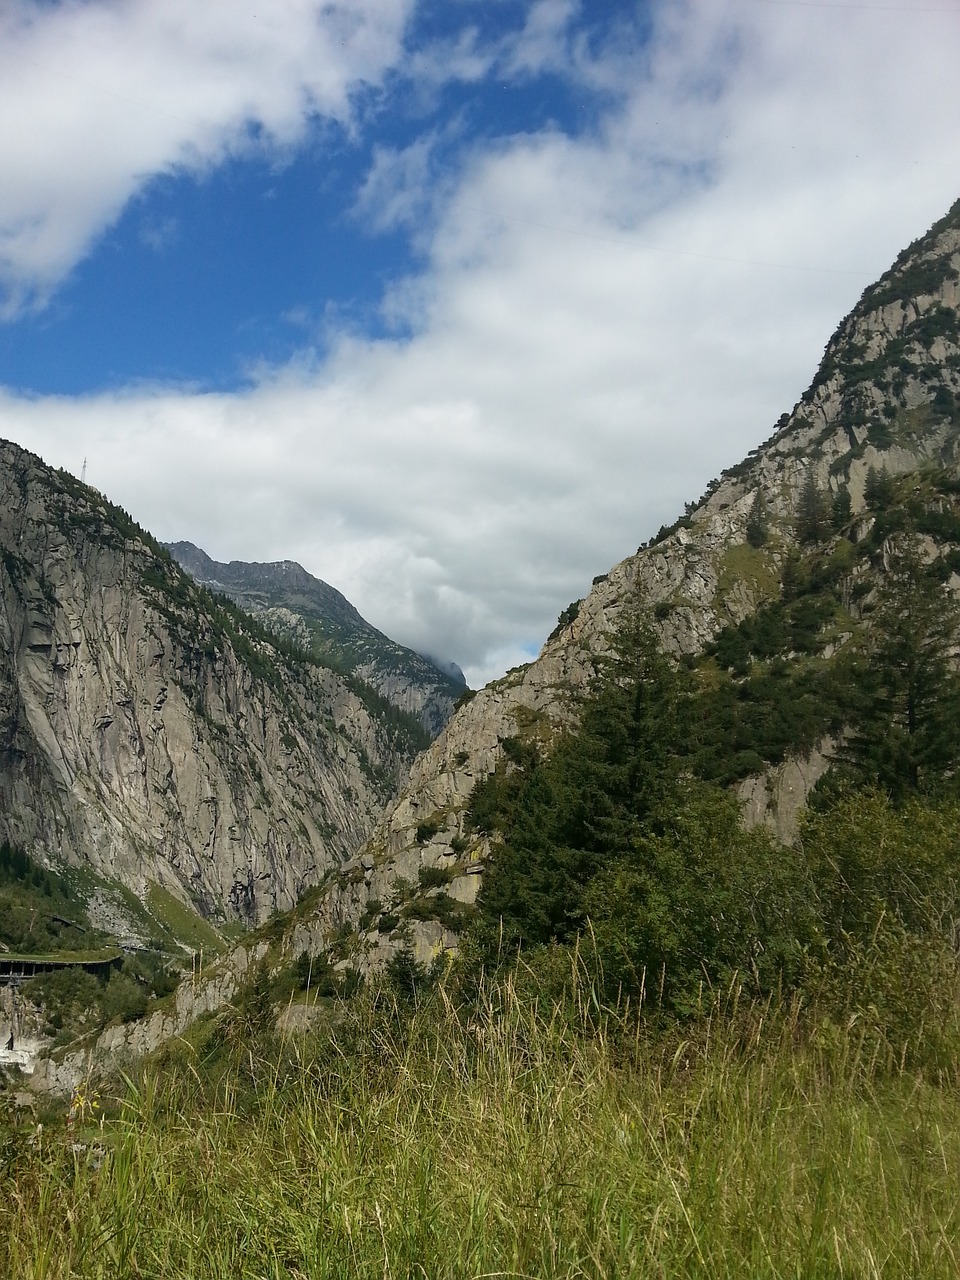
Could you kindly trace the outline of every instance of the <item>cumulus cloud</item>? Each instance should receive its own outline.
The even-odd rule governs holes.
[[[146,181],[155,175],[183,169],[199,171],[253,147],[294,147],[316,116],[351,125],[353,98],[363,86],[376,85],[399,56],[411,0],[272,0],[267,4],[237,4],[230,0],[129,0],[124,5],[91,1],[50,6],[30,0],[14,0],[0,8],[0,173],[0,314],[9,317],[25,306],[41,304]]]
[[[866,285],[956,198],[955,141],[960,92],[954,57],[958,19],[947,14],[752,3],[731,7],[693,1],[660,6],[654,40],[636,49],[579,45],[569,73],[609,88],[611,105],[599,125],[574,138],[553,130],[503,139],[467,153],[429,234],[423,271],[392,286],[385,303],[408,337],[374,342],[334,332],[322,359],[309,351],[237,395],[196,394],[161,388],[70,400],[0,398],[0,431],[76,471],[87,454],[88,478],[164,538],[190,538],[218,558],[295,558],[346,592],[368,618],[402,641],[461,662],[476,683],[531,655],[565,604],[701,493],[710,479],[766,437],[810,381],[826,339]],[[370,175],[385,218],[404,221],[403,191],[429,179],[416,152],[392,170],[381,156]]]

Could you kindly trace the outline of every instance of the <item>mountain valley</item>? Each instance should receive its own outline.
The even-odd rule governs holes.
[[[105,499],[12,446],[4,446],[4,836],[42,864],[84,869],[98,878],[92,908],[120,883],[148,911],[162,893],[220,925],[255,929],[139,1023],[121,1025],[44,1065],[37,1082],[62,1090],[114,1052],[148,1052],[241,996],[258,973],[276,981],[302,963],[335,998],[381,973],[427,973],[497,924],[514,947],[575,940],[595,912],[602,925],[604,874],[634,847],[663,857],[674,819],[658,817],[649,795],[681,796],[729,851],[744,838],[743,857],[791,868],[808,813],[852,794],[923,795],[947,786],[959,761],[956,667],[960,550],[960,205],[905,251],[837,329],[810,389],[764,445],[719,477],[682,517],[594,582],[591,592],[565,609],[537,660],[473,694],[460,688],[459,709],[415,760],[401,722],[379,719],[357,676],[435,729],[458,686],[432,665],[378,637],[340,596],[295,565],[219,565],[186,543],[170,548],[197,579]],[[574,835],[538,797],[576,795],[586,768],[601,812]],[[627,718],[631,785],[614,805],[608,732]],[[558,908],[549,885],[573,847],[581,861]],[[665,773],[630,754],[660,741]],[[660,705],[638,719],[644,688],[657,689]],[[915,640],[918,687],[900,669]],[[347,659],[342,646],[351,627],[361,646]],[[532,924],[534,898],[547,923]],[[232,604],[200,584],[230,591]],[[617,690],[637,693],[631,710]]]

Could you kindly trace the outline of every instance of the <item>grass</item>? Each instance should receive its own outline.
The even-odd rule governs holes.
[[[89,964],[105,964],[120,959],[124,952],[118,947],[112,946],[103,948],[71,951],[64,950],[39,953],[4,951],[0,953],[0,960],[6,963],[37,963],[60,967]]]
[[[791,1009],[725,1013],[698,1023],[689,1037],[577,1029],[576,1017],[536,1012],[508,983],[466,1018],[442,994],[409,1016],[364,999],[341,1018],[336,1030],[260,1049],[238,1042],[215,1084],[201,1049],[190,1067],[170,1063],[130,1084],[115,1117],[97,1122],[89,1099],[74,1100],[74,1128],[7,1145],[0,1201],[0,1273],[25,1280],[128,1279],[318,1280],[336,1277],[578,1277],[813,1277],[956,1276],[960,1270],[960,1209],[955,1190],[960,1157],[960,1096],[954,1080],[935,1085],[880,1067],[853,1025],[826,1033]]]
[[[724,553],[718,565],[718,595],[722,600],[737,586],[743,584],[752,592],[758,602],[776,598],[780,589],[780,578],[767,552],[744,543],[731,546]]]
[[[166,889],[156,883],[150,883],[147,895],[147,907],[164,934],[190,949],[198,951],[202,948],[211,956],[225,950],[225,941],[218,931],[195,911],[184,904]]]

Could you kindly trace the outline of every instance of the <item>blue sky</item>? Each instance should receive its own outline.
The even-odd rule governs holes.
[[[557,130],[573,138],[595,127],[609,94],[577,83],[552,68],[498,75],[498,54],[504,44],[523,35],[531,7],[511,0],[447,2],[412,9],[402,38],[411,51],[454,46],[472,55],[462,75],[430,85],[392,68],[381,86],[358,86],[351,120],[308,119],[296,147],[278,151],[267,144],[202,172],[185,167],[149,177],[61,282],[48,305],[21,314],[0,331],[0,382],[29,393],[77,395],[150,379],[222,390],[242,388],[260,362],[287,362],[331,318],[370,337],[395,336],[395,326],[386,325],[378,307],[388,282],[416,270],[423,256],[406,226],[384,226],[381,216],[365,216],[363,194],[378,157],[431,140],[427,179],[433,187],[455,180],[465,148],[488,147],[521,133]],[[611,30],[571,8],[564,37],[570,42],[604,40]],[[107,88],[77,65],[76,86],[95,92]],[[129,105],[166,113],[145,95]],[[641,21],[628,24],[635,40],[644,30]]]
[[[476,683],[535,653],[561,609],[767,435],[809,382],[826,339],[866,285],[960,195],[958,156],[960,0],[909,6],[745,0],[594,3],[590,0],[354,0],[350,3],[154,0],[11,0],[0,16],[0,433],[87,478],[163,538],[193,540],[219,559],[295,558],[346,593],[369,619],[401,641],[458,661]]]

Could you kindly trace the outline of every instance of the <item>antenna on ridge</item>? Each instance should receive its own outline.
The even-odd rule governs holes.
[[[88,458],[84,457],[81,474],[80,480],[81,484],[85,484],[86,480],[87,463],[87,459]]]

